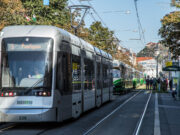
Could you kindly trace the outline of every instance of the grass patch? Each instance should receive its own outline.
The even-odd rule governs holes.
[[[146,89],[146,85],[144,83],[143,85],[139,85],[136,89],[138,90],[139,89]]]

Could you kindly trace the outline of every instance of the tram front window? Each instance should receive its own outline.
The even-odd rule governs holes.
[[[2,88],[17,88],[15,89],[30,88],[34,89],[41,88],[50,88],[51,80],[51,60],[52,62],[51,56],[52,58],[51,46],[52,42],[51,39],[45,38],[9,38],[3,40],[2,48],[1,69],[1,77],[2,79],[1,84]]]
[[[113,78],[120,78],[121,77],[120,74],[120,70],[114,69],[113,70]]]

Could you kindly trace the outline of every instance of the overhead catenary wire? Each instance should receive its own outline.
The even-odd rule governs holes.
[[[102,18],[100,16],[93,6],[89,1],[90,0],[86,0],[93,11],[99,19],[100,21],[105,27],[109,28]],[[94,16],[92,12],[90,13],[89,13],[93,20],[96,21],[97,21]],[[120,41],[114,32],[114,39],[115,37],[116,41],[121,42],[121,39]],[[121,44],[122,47],[129,48],[126,46]],[[81,4],[82,4],[82,1],[80,0],[77,1]]]
[[[100,16],[93,6],[89,1],[87,1],[89,5],[90,5],[94,12],[100,20],[105,27],[109,28],[107,25]],[[116,38],[120,43],[120,41],[114,32],[115,39]],[[127,46],[123,45],[123,47],[128,48]]]
[[[139,34],[141,40],[143,43],[142,44],[144,45],[146,41],[145,40],[144,32],[142,26],[139,15],[138,11],[137,0],[134,0],[134,2],[136,13],[138,26]],[[142,41],[142,40],[143,40],[144,41]]]

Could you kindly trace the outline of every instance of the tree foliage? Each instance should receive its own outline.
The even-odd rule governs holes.
[[[154,49],[155,48],[150,48],[146,47],[140,51],[137,55],[137,57],[154,57],[154,52],[155,54]]]
[[[89,33],[88,38],[91,43],[92,44],[105,51],[111,54],[113,54],[117,47],[117,42],[116,37],[115,39],[113,35],[114,33],[114,32],[109,30],[108,28],[102,26],[101,22],[97,22],[99,21],[95,22],[91,25],[89,29]]]
[[[25,10],[20,0],[13,0],[15,1],[9,0],[1,0],[0,3],[0,31],[4,26],[11,25],[25,24],[26,21],[23,15],[25,14]]]
[[[180,11],[175,11],[177,12],[173,12],[163,17],[163,19],[161,21],[162,25],[160,29],[159,30],[159,35],[164,39],[160,41],[162,42],[161,43],[165,45],[167,48],[168,46],[171,53],[172,53],[174,58],[178,58],[176,57],[180,56],[180,48],[178,43],[177,45],[177,41],[180,40]]]
[[[63,28],[69,31],[71,31],[70,19],[70,15],[69,10],[65,7],[67,7],[67,0],[51,0],[49,6],[44,6],[43,4],[43,0],[3,0],[1,1],[0,2],[0,10],[3,12],[0,12],[0,14],[1,30],[4,26],[11,25],[21,25],[19,24],[26,25],[52,25]]]
[[[50,5],[48,6],[44,6],[42,0],[35,0],[31,1],[27,0],[21,0],[25,9],[26,9],[27,16],[30,16],[28,17],[33,18],[33,16],[36,16],[36,20],[38,21],[34,21],[31,19],[32,20],[28,22],[31,24],[47,25],[51,25],[63,28],[69,31],[70,31],[71,28],[70,23],[70,15],[69,10],[65,7],[67,7],[67,0],[50,0]]]

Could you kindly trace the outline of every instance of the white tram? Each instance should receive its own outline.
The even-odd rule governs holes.
[[[0,61],[1,65],[0,72],[0,122],[56,122],[62,121],[73,117],[75,118],[80,116],[80,114],[92,108],[101,106],[105,102],[111,100],[113,88],[112,81],[112,57],[107,53],[95,47],[81,39],[59,28],[51,26],[10,26],[4,28],[0,34]]]

